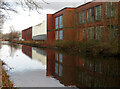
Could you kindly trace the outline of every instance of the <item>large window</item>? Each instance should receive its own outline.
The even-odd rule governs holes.
[[[101,20],[102,18],[102,5],[100,5],[96,7],[96,20]]]
[[[59,28],[62,28],[63,26],[63,16],[61,16],[63,15],[59,16]]]
[[[89,29],[88,27],[88,38],[89,40],[93,40],[94,38],[94,27],[90,27]]]
[[[80,24],[86,23],[85,22],[85,11],[81,11],[83,12],[80,12]]]
[[[55,28],[58,29],[58,17],[56,17],[55,20]]]
[[[63,40],[63,30],[60,30],[59,33],[59,40]]]
[[[104,27],[103,26],[99,26],[97,27],[96,28],[96,39],[99,40],[104,40]]]
[[[87,21],[89,22],[93,22],[94,20],[95,15],[94,11],[94,7],[87,10]]]
[[[58,34],[59,32],[57,30],[55,34],[56,40],[58,40]]]
[[[106,5],[106,17],[115,17],[116,13],[116,2],[107,2]]]
[[[108,36],[109,40],[113,40],[118,39],[119,34],[118,25],[108,25]]]
[[[62,15],[60,16],[55,18],[55,29],[62,28],[63,26],[63,16]]]

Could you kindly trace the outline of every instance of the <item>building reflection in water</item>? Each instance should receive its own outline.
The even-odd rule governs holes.
[[[22,46],[22,52],[31,58],[32,58],[32,47],[31,46],[23,45]]]
[[[36,48],[33,47],[32,50],[32,59],[38,60],[39,61],[44,65],[46,65],[46,52],[43,50]]]
[[[47,50],[47,76],[51,76],[55,78],[61,82],[63,84],[67,86],[74,86],[74,85],[78,87],[119,87],[120,83],[119,70],[119,65],[120,61],[117,59],[94,59],[94,60],[90,58],[81,58],[73,56],[66,55],[61,53],[57,53],[53,51],[49,50]]]
[[[119,74],[120,76],[119,70],[120,64],[119,66],[120,60],[116,59],[109,58],[103,59],[93,58],[95,59],[90,58],[86,58],[74,56],[72,56],[65,54],[57,52],[56,52],[53,50],[43,50],[36,48],[28,46],[23,45],[22,47],[22,51],[27,55],[33,59],[38,60],[44,65],[46,65],[47,62],[47,67],[46,76],[51,77],[53,77],[58,80],[63,84],[66,86],[70,86],[85,87],[119,87],[120,83],[120,79]]]
[[[22,52],[28,56],[32,59],[40,61],[43,65],[46,65],[46,52],[43,50],[30,46],[22,45]]]

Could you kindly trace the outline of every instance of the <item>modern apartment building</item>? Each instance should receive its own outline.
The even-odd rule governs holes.
[[[104,41],[107,40],[111,40],[120,39],[119,31],[120,31],[120,11],[120,1],[118,2],[100,2],[92,1],[94,2],[89,2],[80,6],[79,6],[76,8],[65,8],[53,14],[48,14],[47,17],[47,41],[51,42],[59,40],[70,41],[77,40],[75,41],[92,40],[100,40]]]

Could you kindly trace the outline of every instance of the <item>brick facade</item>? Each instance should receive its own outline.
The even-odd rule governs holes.
[[[27,41],[31,41],[32,39],[32,27],[30,27],[22,31],[22,39],[26,40]]]
[[[111,3],[105,2],[89,2],[87,3],[82,5],[76,8],[65,8],[53,14],[49,15],[47,15],[47,21],[48,19],[47,25],[48,23],[47,34],[48,35],[47,38],[48,40],[46,41],[52,42],[56,40],[61,40],[59,38],[60,32],[62,29],[62,40],[66,41],[70,41],[77,40],[75,41],[92,40],[105,40],[103,41],[110,40],[115,40],[118,33],[116,33],[120,31],[119,20],[118,21],[119,17],[119,12],[120,2]],[[59,26],[60,20],[59,16],[62,16],[62,23],[63,25],[61,29]],[[112,6],[111,7],[107,7],[108,4]],[[119,34],[117,37],[119,37],[118,39],[120,39],[120,36]],[[56,24],[58,24],[58,26],[56,29]],[[82,16],[81,13],[83,12],[84,12]],[[56,34],[57,36],[58,34],[57,39],[56,38]],[[83,19],[81,22],[81,18]],[[58,18],[58,19],[55,18],[59,17]],[[113,32],[114,30],[116,32]],[[117,28],[117,32],[116,30]],[[112,32],[110,32],[111,30]],[[81,16],[83,17],[80,17]],[[84,23],[81,23],[82,22]]]

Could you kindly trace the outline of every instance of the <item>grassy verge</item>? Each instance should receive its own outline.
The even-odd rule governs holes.
[[[9,77],[4,69],[2,67],[2,88],[7,87],[11,87],[10,89],[15,89],[13,88],[12,87],[13,87],[13,83],[9,80]]]
[[[104,56],[119,56],[120,52],[119,54],[119,47],[120,49],[118,42],[116,41],[117,42],[113,41],[115,42],[105,42],[93,41],[83,42],[69,41],[68,42],[60,41],[62,42],[58,41],[57,43],[57,40],[54,44],[54,46],[58,48],[66,51],[78,53],[85,54],[89,54],[95,56],[101,55]]]
[[[96,56],[100,55],[101,57],[101,55],[104,56],[108,56],[119,57],[120,52],[119,51],[120,45],[119,47],[119,42],[117,41],[106,42],[92,41],[79,42],[77,41],[57,41],[53,43],[52,44],[52,45],[43,46],[44,44],[44,42],[28,41],[14,41],[17,43],[23,44],[31,46],[39,47],[44,48],[53,48],[67,52],[74,54],[80,54],[78,53],[82,54]]]

